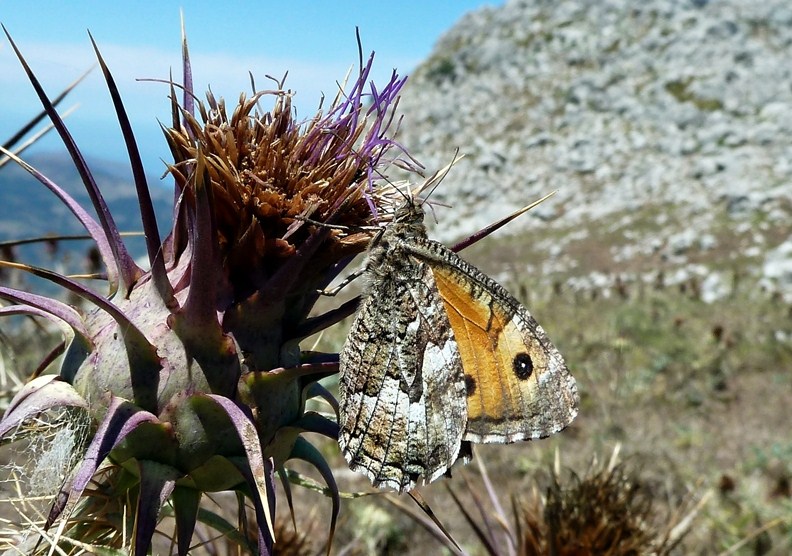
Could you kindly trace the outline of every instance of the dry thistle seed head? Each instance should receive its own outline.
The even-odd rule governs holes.
[[[65,277],[33,267],[16,266],[52,280],[91,303],[94,308],[83,312],[50,299],[0,287],[0,296],[17,304],[20,310],[58,320],[66,329],[67,345],[59,376],[38,376],[16,396],[0,425],[0,438],[42,411],[63,405],[86,409],[98,429],[81,463],[59,494],[45,525],[76,510],[74,524],[90,522],[100,504],[77,504],[97,489],[85,490],[102,462],[109,460],[116,470],[110,495],[124,501],[137,499],[134,553],[148,551],[161,505],[171,498],[176,519],[178,553],[187,554],[202,492],[233,490],[250,497],[255,508],[257,547],[241,547],[267,554],[272,549],[275,471],[282,474],[288,458],[303,459],[316,467],[330,488],[333,505],[331,536],[340,501],[333,477],[321,454],[299,435],[306,430],[337,438],[336,420],[304,408],[307,397],[329,395],[314,382],[337,370],[337,357],[301,353],[300,340],[351,313],[350,307],[315,317],[308,316],[319,293],[368,242],[369,234],[355,231],[373,222],[375,213],[389,212],[387,197],[377,193],[388,165],[400,156],[392,137],[392,110],[404,81],[395,75],[381,91],[368,85],[371,57],[349,89],[325,111],[304,122],[295,121],[289,92],[279,89],[242,98],[231,114],[210,94],[198,106],[185,70],[185,101],[179,105],[172,87],[172,126],[164,130],[175,161],[168,168],[175,181],[174,223],[169,237],[160,241],[136,146],[112,77],[96,50],[127,142],[141,207],[151,269],[143,272],[129,256],[88,168],[57,113],[18,51],[20,58],[44,106],[70,152],[92,198],[99,222],[77,207],[72,209],[95,240],[111,286],[108,299]],[[58,191],[53,183],[20,160],[15,159],[51,190]],[[263,112],[258,103],[271,95],[273,109]],[[58,192],[73,208],[74,201]],[[185,68],[190,68],[185,45]]]
[[[658,502],[668,502],[668,493],[655,491],[660,486],[639,476],[640,467],[630,462],[618,462],[619,445],[608,462],[593,461],[584,475],[577,475],[570,467],[561,471],[559,458],[550,468],[547,478],[535,474],[530,489],[522,490],[501,498],[481,459],[477,459],[481,483],[474,482],[465,475],[465,488],[447,488],[453,501],[486,551],[491,554],[556,554],[560,556],[580,556],[595,555],[630,556],[642,554],[665,556],[678,553],[680,543],[690,530],[695,516],[702,507],[702,502],[697,502],[689,514],[690,504],[683,502],[679,508],[672,510],[658,509]],[[452,539],[444,539],[445,546],[452,549]],[[426,524],[424,515],[415,520]]]
[[[213,199],[216,219],[218,258],[223,261],[223,270],[233,299],[243,299],[262,288],[308,239],[320,233],[327,236],[314,264],[307,271],[312,273],[364,248],[366,239],[359,237],[344,241],[338,230],[328,231],[306,221],[330,222],[354,228],[371,223],[371,212],[365,198],[378,200],[372,190],[365,191],[371,158],[357,155],[358,139],[364,128],[350,129],[327,118],[317,118],[303,125],[294,120],[290,94],[281,90],[268,93],[258,93],[248,100],[243,96],[230,118],[223,102],[208,96],[207,104],[199,103],[202,124],[189,113],[184,113],[185,127],[165,129],[175,162],[170,169],[181,189],[195,190],[195,181],[208,180],[209,194]],[[259,103],[271,94],[275,98],[271,112],[259,113]],[[205,174],[199,176],[194,170],[201,163]]]

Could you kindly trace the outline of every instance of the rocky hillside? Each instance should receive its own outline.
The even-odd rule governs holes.
[[[432,170],[449,162],[457,146],[465,155],[433,197],[454,207],[438,209],[438,235],[446,241],[474,230],[554,189],[558,195],[510,227],[521,239],[510,251],[531,262],[528,271],[578,287],[609,287],[624,281],[676,283],[696,279],[706,300],[720,299],[744,275],[760,276],[768,287],[792,296],[792,87],[792,4],[787,0],[644,0],[575,1],[517,0],[469,14],[439,40],[432,55],[410,78],[400,107],[406,118],[401,139],[414,156]]]

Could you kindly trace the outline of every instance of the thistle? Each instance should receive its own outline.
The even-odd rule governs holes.
[[[59,373],[35,376],[16,394],[0,424],[0,437],[15,438],[30,420],[65,408],[88,415],[94,428],[85,452],[56,497],[43,529],[71,516],[64,539],[82,532],[108,546],[123,546],[122,526],[109,524],[99,532],[97,491],[120,506],[130,505],[134,554],[147,554],[164,505],[172,505],[178,554],[188,553],[203,493],[234,491],[240,497],[238,523],[247,523],[245,499],[254,506],[257,543],[242,548],[266,555],[273,550],[274,478],[278,473],[291,500],[285,465],[292,458],[311,463],[325,480],[332,500],[331,540],[339,507],[339,492],[324,457],[300,434],[309,431],[337,439],[336,417],[305,409],[308,398],[322,398],[337,409],[334,399],[316,381],[337,371],[337,356],[303,351],[301,340],[338,322],[354,310],[354,301],[318,316],[310,316],[320,292],[371,239],[360,227],[380,222],[390,203],[379,187],[390,164],[417,168],[393,140],[393,109],[404,80],[394,74],[381,91],[368,83],[372,60],[362,63],[357,80],[327,108],[303,123],[294,119],[290,95],[279,81],[275,89],[242,96],[232,111],[209,93],[203,102],[194,96],[187,47],[183,41],[184,93],[181,105],[171,84],[172,124],[164,130],[174,160],[167,169],[175,184],[172,227],[165,240],[160,239],[137,146],[114,80],[93,43],[126,143],[144,227],[150,270],[142,270],[131,258],[89,168],[57,112],[14,43],[10,41],[48,115],[67,148],[89,194],[99,219],[95,220],[54,182],[11,153],[3,150],[63,201],[92,237],[104,263],[109,292],[104,296],[73,278],[23,264],[0,260],[0,266],[20,269],[52,281],[90,304],[91,310],[81,311],[54,299],[2,286],[0,297],[12,304],[0,308],[0,314],[27,314],[56,321],[65,331]],[[266,96],[275,100],[271,111],[260,111],[258,102]],[[87,488],[92,479],[100,488]],[[62,549],[75,549],[62,540]]]

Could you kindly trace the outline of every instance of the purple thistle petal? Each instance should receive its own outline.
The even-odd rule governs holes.
[[[383,164],[384,156],[391,148],[395,147],[406,155],[407,159],[397,157],[403,167],[417,170],[420,167],[399,144],[387,137],[388,131],[392,124],[395,116],[395,108],[399,93],[407,78],[400,79],[394,71],[388,84],[380,92],[373,83],[369,85],[369,93],[365,92],[374,57],[373,52],[364,66],[361,53],[361,69],[356,80],[347,94],[333,105],[325,116],[312,121],[306,133],[305,147],[311,150],[305,154],[308,164],[318,164],[320,159],[330,152],[339,160],[353,155],[364,161],[369,193],[366,198],[373,215],[376,215],[376,208],[371,198],[375,178],[381,175],[379,169]],[[365,95],[373,98],[372,104],[365,113],[366,118],[373,117],[373,121],[357,150],[354,145],[358,142],[360,119]]]

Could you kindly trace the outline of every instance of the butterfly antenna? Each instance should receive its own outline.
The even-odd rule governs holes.
[[[423,191],[428,189],[430,191],[422,198],[421,205],[429,206],[429,208],[436,223],[437,219],[434,212],[434,205],[428,201],[431,195],[448,174],[452,166],[461,160],[466,155],[460,155],[457,149],[451,162],[433,174],[421,184],[413,190],[410,190],[411,199],[419,196]],[[441,203],[433,203],[436,204],[443,204]]]
[[[424,202],[426,202],[435,190],[448,174],[451,168],[466,155],[459,155],[459,148],[457,148],[451,162],[436,172],[427,179],[410,193],[416,197],[428,189],[429,191],[423,198]]]

